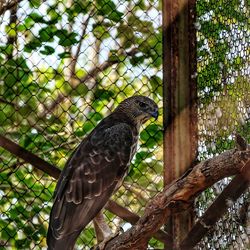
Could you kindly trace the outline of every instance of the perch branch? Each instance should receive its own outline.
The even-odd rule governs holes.
[[[105,209],[109,210],[111,213],[115,214],[121,218],[125,221],[126,221],[133,225],[137,223],[136,222],[141,218],[138,215],[132,212],[126,208],[111,200],[109,200],[109,201],[105,207]],[[158,240],[162,242],[167,245],[171,242],[172,242],[172,238],[165,232],[161,230],[158,230],[157,232],[153,234],[153,237]]]
[[[105,249],[114,249],[118,250],[125,249],[146,249],[147,243],[150,238],[165,222],[168,217],[173,213],[181,212],[190,206],[196,197],[203,191],[218,181],[226,177],[242,173],[249,169],[250,151],[249,149],[244,150],[232,149],[225,152],[211,159],[199,163],[177,180],[165,187],[163,191],[157,194],[146,206],[144,214],[132,228],[107,243]]]
[[[60,174],[60,169],[57,168],[32,153],[21,147],[17,144],[13,142],[5,137],[1,135],[0,136],[0,147],[1,147],[13,154],[17,156],[25,161],[29,163],[40,170],[45,172],[55,178],[58,178]]]
[[[194,248],[197,243],[204,237],[209,230],[223,215],[232,204],[241,196],[243,192],[247,190],[250,180],[250,159],[241,171],[241,173],[236,176],[230,183],[221,193],[203,215],[195,224],[180,245],[178,249],[182,250],[186,250]],[[248,144],[240,135],[236,134],[235,138],[238,150],[248,150]]]
[[[193,249],[196,245],[206,234],[209,230],[222,216],[227,210],[241,195],[248,188],[250,179],[249,180],[250,172],[250,161],[248,161],[244,168],[245,170],[245,174],[240,174],[235,177],[230,183],[222,192],[213,203],[207,210],[203,215],[195,224],[190,231],[186,237],[180,245],[178,249],[183,250]]]

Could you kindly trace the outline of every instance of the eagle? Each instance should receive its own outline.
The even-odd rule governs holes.
[[[130,97],[121,102],[113,112],[102,120],[92,131],[89,135],[85,137],[69,158],[59,178],[54,194],[54,202],[51,211],[47,239],[48,250],[69,250],[73,249],[78,236],[91,220],[98,214],[108,201],[114,192],[120,187],[125,176],[127,175],[132,158],[136,152],[140,129],[141,125],[152,117],[157,119],[158,115],[158,108],[156,103],[151,99],[147,97],[138,95]]]

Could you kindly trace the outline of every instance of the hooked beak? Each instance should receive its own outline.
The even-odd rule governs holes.
[[[154,120],[157,120],[159,114],[158,110],[155,110],[155,111],[151,113],[151,116],[156,119]]]

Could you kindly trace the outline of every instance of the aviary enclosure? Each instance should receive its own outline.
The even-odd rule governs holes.
[[[149,202],[183,174],[184,180],[200,162],[205,161],[204,173],[214,162],[214,157],[229,152],[239,152],[239,159],[233,163],[241,167],[217,182],[214,178],[205,190],[201,189],[187,200],[171,200],[161,208],[168,215],[155,231],[151,227],[145,249],[248,249],[250,233],[249,180],[250,156],[248,144],[250,140],[250,30],[249,22],[250,4],[247,0],[222,1],[206,0],[123,0],[119,1],[113,0],[64,0],[60,1],[48,0],[1,0],[0,6],[0,249],[46,249],[46,235],[53,194],[57,178],[67,159],[81,139],[92,130],[99,121],[113,110],[122,99],[137,94],[145,95],[154,99],[160,107],[160,117],[156,123],[147,123],[140,135],[140,144],[129,173],[122,186],[107,205],[104,216],[114,232],[120,230],[120,236],[124,235],[120,228],[126,231],[145,215],[145,207]],[[91,223],[77,242],[78,249],[89,249],[96,244],[94,228]],[[218,174],[230,158],[227,154],[224,162],[217,165]],[[176,184],[182,190],[181,181]]]

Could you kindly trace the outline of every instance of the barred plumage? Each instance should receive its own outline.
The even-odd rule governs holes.
[[[56,187],[54,201],[50,216],[49,230],[47,236],[48,249],[61,250],[61,249],[68,250],[73,249],[75,243],[80,233],[105,205],[113,193],[121,184],[128,171],[130,163],[136,151],[136,147],[138,140],[140,126],[152,116],[157,118],[158,114],[158,109],[156,104],[149,98],[142,96],[134,96],[123,101],[114,112],[100,122],[94,130],[84,139],[71,156],[67,162],[65,167],[61,174]]]

